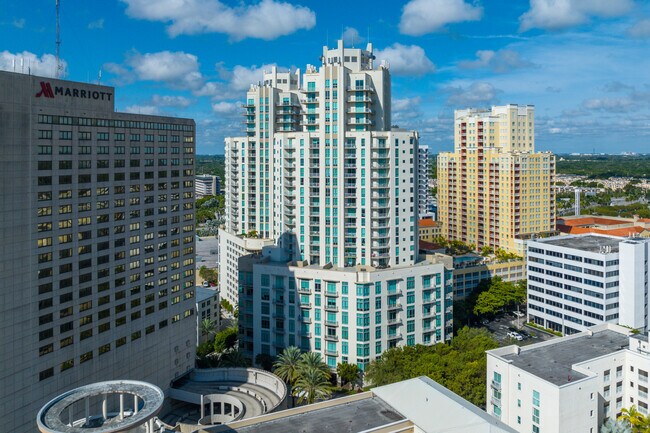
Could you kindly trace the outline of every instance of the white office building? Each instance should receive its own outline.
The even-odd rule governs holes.
[[[201,198],[207,196],[215,196],[221,193],[220,180],[219,176],[211,175],[199,175],[195,177],[195,187],[196,199]]]
[[[195,349],[194,286],[194,173],[195,125],[193,120],[119,113],[114,111],[114,88],[0,71],[0,217],[0,342],[0,416],[3,432],[34,432],[34,415],[45,402],[66,390],[89,383],[117,378],[149,381],[166,390],[171,380],[194,366]]]
[[[247,92],[244,114],[247,136],[226,139],[226,230],[231,234],[254,232],[260,238],[272,240],[283,252],[264,256],[264,260],[279,261],[281,266],[274,265],[266,271],[251,270],[250,280],[243,283],[239,267],[240,286],[253,282],[252,296],[261,296],[262,275],[284,283],[296,301],[294,315],[288,309],[284,325],[265,326],[272,318],[271,310],[259,302],[269,303],[270,299],[247,298],[242,308],[243,287],[239,287],[240,323],[244,337],[252,338],[243,346],[253,354],[264,352],[274,355],[289,344],[324,351],[325,320],[316,286],[330,283],[337,296],[336,323],[341,324],[343,282],[351,292],[367,293],[371,284],[383,297],[391,281],[402,280],[401,290],[416,291],[413,307],[418,313],[401,311],[393,324],[396,344],[443,341],[451,335],[451,300],[446,300],[447,286],[443,265],[420,262],[417,249],[418,235],[419,144],[417,132],[391,128],[389,64],[375,65],[372,44],[365,49],[344,48],[341,40],[336,49],[324,47],[319,66],[307,65],[305,72],[279,72],[275,67]],[[364,328],[361,332],[370,335],[361,345],[351,342],[345,358],[362,366],[387,347],[383,331],[374,328],[387,325],[388,313],[384,305],[377,309],[378,316],[369,320],[369,307],[350,317],[349,334],[357,335],[357,326]],[[423,279],[437,276],[441,280],[438,313],[427,338],[419,330],[423,323]],[[331,366],[343,359],[343,329],[335,329],[338,341],[328,360]],[[312,310],[310,327],[301,326],[299,301]],[[296,289],[308,284],[311,296],[297,298]],[[354,280],[356,274],[367,274],[364,280]],[[413,278],[407,289],[405,278]],[[289,307],[288,291],[283,298]]]
[[[530,240],[528,244],[528,319],[541,326],[566,334],[579,332],[601,323],[616,323],[638,329],[648,329],[648,258],[650,254],[650,240],[639,238],[625,238],[586,234]]]
[[[220,324],[220,294],[218,289],[196,286],[196,323],[197,327],[196,338],[196,342],[197,346],[204,342],[208,341],[210,338],[214,338],[214,335],[207,335],[203,332],[201,323],[206,319],[212,322],[218,331]]]
[[[630,329],[611,324],[602,324],[580,333],[523,347],[513,345],[487,351],[487,411],[519,432],[550,433],[573,433],[578,432],[597,433],[608,418],[616,419],[624,408],[629,408],[634,405],[643,414],[648,414],[648,373],[650,369],[650,350],[647,333],[633,335]]]
[[[230,233],[224,229],[219,229],[218,235],[219,269],[219,289],[222,297],[236,307],[239,302],[239,262],[240,258],[249,255],[261,254],[263,247],[275,245],[273,239],[263,239],[247,237],[242,234]]]

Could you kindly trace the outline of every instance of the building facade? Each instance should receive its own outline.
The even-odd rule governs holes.
[[[195,187],[196,199],[201,198],[205,196],[215,196],[221,194],[220,177],[213,175],[199,175],[195,177]]]
[[[145,380],[167,389],[171,380],[194,366],[194,173],[195,125],[193,120],[118,113],[114,111],[114,88],[5,72],[0,72],[0,175],[0,216],[0,255],[2,287],[0,291],[0,413],[5,431],[30,433],[35,429],[33,416],[44,403],[69,388],[115,378]]]
[[[418,224],[419,238],[420,240],[428,242],[435,242],[442,234],[441,224],[437,221],[431,218],[424,218],[419,220]]]
[[[240,348],[249,356],[259,353],[278,354],[286,347],[295,345],[306,351],[320,352],[328,366],[335,368],[338,363],[353,363],[363,370],[368,363],[380,356],[383,351],[396,346],[422,344],[429,345],[451,339],[452,305],[451,272],[442,265],[425,262],[412,266],[380,269],[369,267],[341,268],[325,268],[300,262],[287,263],[263,258],[243,258],[240,263]]]
[[[455,139],[454,152],[443,152],[438,155],[438,199],[439,213],[438,220],[443,223],[443,237],[475,245],[479,249],[484,246],[503,249],[523,256],[525,251],[525,240],[533,234],[555,231],[555,195],[554,190],[555,156],[549,152],[535,152],[534,120],[534,106],[507,105],[494,107],[490,110],[455,110]]]
[[[430,185],[431,171],[431,159],[428,146],[424,145],[419,145],[418,150],[419,155],[418,160],[418,214],[422,217],[429,217],[434,215],[434,199]]]
[[[210,338],[214,338],[214,335],[208,335],[203,332],[201,323],[206,319],[211,321],[218,331],[220,324],[220,296],[219,291],[212,288],[197,286],[196,289],[196,324],[197,328],[196,337],[196,342],[197,346],[204,342],[209,341]]]
[[[234,234],[220,228],[218,233],[219,269],[219,288],[222,298],[230,302],[233,306],[237,306],[239,302],[239,259],[244,256],[260,254],[265,246],[270,246],[274,245],[273,239],[262,239],[247,237],[243,235]]]
[[[541,326],[566,334],[576,333],[605,322],[621,324],[636,329],[648,329],[648,259],[650,255],[650,240],[642,238],[623,238],[590,234],[562,236],[529,241],[527,258],[528,268],[528,319]]]
[[[261,238],[272,239],[279,250],[253,259],[262,261],[249,266],[239,259],[239,296],[245,295],[247,304],[240,308],[241,343],[248,354],[267,353],[274,355],[290,344],[323,352],[331,366],[345,358],[363,367],[378,351],[389,347],[386,338],[391,335],[395,344],[444,340],[450,337],[450,305],[444,305],[445,287],[439,289],[440,317],[430,332],[439,337],[424,337],[422,311],[430,311],[422,305],[424,276],[438,275],[445,282],[443,266],[420,261],[417,248],[418,236],[419,138],[417,132],[391,128],[391,94],[389,64],[375,65],[372,44],[365,49],[345,48],[341,40],[335,49],[324,47],[320,66],[307,65],[305,72],[279,72],[274,68],[248,90],[244,113],[247,137],[226,138],[226,231],[232,234],[255,232]],[[364,335],[370,331],[369,310],[364,310],[359,323],[350,314],[348,334],[356,336],[358,328],[363,328],[363,346],[351,337],[343,350],[343,329],[325,329],[326,313],[316,301],[316,285],[328,283],[338,296],[331,295],[337,305],[331,322],[342,328],[343,289],[355,294],[359,284],[363,293],[377,282],[381,297],[386,295],[390,281],[411,278],[417,301],[409,311],[418,311],[418,316],[410,316],[417,324],[406,329],[406,316],[391,316],[392,328],[373,330],[372,337]],[[285,284],[283,296],[267,297],[267,278]],[[377,307],[377,320],[384,326],[388,320],[387,299]],[[297,292],[303,283],[309,285],[311,297]],[[326,331],[338,338],[325,345]],[[354,279],[358,273],[368,274],[364,283]],[[278,298],[284,303],[278,312]],[[362,299],[363,308],[371,300]],[[278,315],[286,312],[286,320]]]
[[[634,405],[643,414],[648,415],[648,374],[650,370],[650,350],[647,333],[633,335],[629,329],[614,324],[602,324],[574,335],[521,347],[509,346],[487,351],[487,411],[511,427],[521,432],[553,433],[598,432],[607,418],[616,419],[624,408],[629,408]]]

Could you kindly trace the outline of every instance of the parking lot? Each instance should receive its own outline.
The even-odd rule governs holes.
[[[496,340],[502,345],[516,344],[522,346],[548,340],[556,337],[547,333],[525,325],[526,317],[518,318],[512,314],[506,314],[493,320],[483,324],[493,335]],[[518,341],[508,336],[509,333],[514,331],[521,335],[524,340]]]

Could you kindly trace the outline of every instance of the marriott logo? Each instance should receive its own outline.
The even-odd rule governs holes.
[[[98,100],[107,101],[111,101],[112,96],[111,92],[97,91],[59,86],[52,87],[50,83],[41,81],[40,84],[40,91],[36,93],[35,97],[38,98],[42,97],[47,98],[54,98],[56,95],[73,97],[78,98]]]
[[[54,98],[54,94],[51,87],[50,83],[42,82],[40,82],[41,90],[36,95],[37,98],[42,96],[46,98]]]

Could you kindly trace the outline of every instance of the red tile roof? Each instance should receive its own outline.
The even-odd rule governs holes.
[[[424,219],[420,219],[419,222],[419,227],[437,227],[439,223],[430,218],[426,218]]]
[[[603,217],[585,217],[581,218],[575,218],[569,219],[559,218],[564,223],[563,225],[575,227],[575,226],[592,225],[616,225],[625,224],[630,222],[623,220],[612,219]]]

